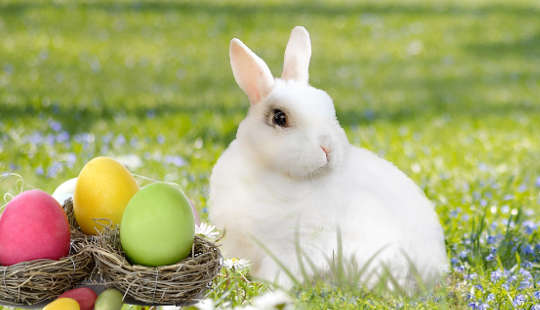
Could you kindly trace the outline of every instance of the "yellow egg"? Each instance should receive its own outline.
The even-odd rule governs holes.
[[[80,307],[78,303],[75,299],[69,298],[58,298],[44,307],[43,310],[80,310]]]
[[[133,195],[139,190],[135,180],[128,170],[120,163],[110,158],[104,157],[96,157],[87,163],[80,172],[75,189],[73,200],[75,217],[82,231],[87,234],[96,234],[103,228],[93,219],[108,219],[115,224],[119,224],[122,218],[123,212],[127,204]],[[97,221],[101,223],[104,221]]]

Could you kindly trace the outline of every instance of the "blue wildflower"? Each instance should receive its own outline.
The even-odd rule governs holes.
[[[540,291],[535,291],[533,294],[533,295],[536,299],[540,299]]]
[[[491,273],[491,277],[490,277],[492,282],[496,282],[501,278],[503,274],[502,275],[501,271],[497,270],[492,272]]]
[[[522,268],[521,270],[520,268],[520,273],[524,279],[531,280],[532,278],[532,277],[531,273],[527,270]]]
[[[532,310],[540,310],[540,304],[536,304],[532,306],[531,309]]]
[[[478,303],[473,301],[474,302],[470,302],[468,305],[471,309],[476,310],[478,309]]]
[[[526,244],[522,249],[523,254],[528,255],[534,255],[534,251],[533,247],[529,244]]]
[[[483,199],[480,201],[480,205],[483,207],[485,207],[487,205],[487,201]]]
[[[532,263],[529,261],[523,261],[521,265],[523,268],[530,269],[533,267]]]
[[[166,141],[165,140],[164,136],[160,134],[160,135],[157,136],[157,140],[158,144],[162,144]]]
[[[35,169],[35,173],[38,175],[42,175],[44,174],[44,170],[43,170],[42,166],[40,166]]]
[[[109,133],[108,133],[102,137],[102,142],[105,144],[107,144],[111,142],[113,135]]]
[[[164,160],[165,160],[166,163],[176,165],[174,166],[180,167],[185,165],[186,163],[186,161],[180,156],[165,156]]]
[[[483,292],[483,286],[481,284],[477,284],[473,286],[475,287],[475,288],[480,291]]]
[[[64,131],[61,131],[56,137],[56,141],[59,143],[64,143],[68,141],[70,136],[68,132]]]
[[[54,144],[56,140],[55,136],[52,134],[48,134],[45,138],[46,143],[51,146],[54,145]]]
[[[73,153],[68,153],[66,157],[66,162],[68,167],[71,168],[73,167],[75,163],[77,158],[75,154]]]
[[[463,259],[467,257],[468,255],[468,250],[464,250],[459,253],[459,257]]]
[[[480,310],[485,310],[489,309],[489,305],[485,303],[482,303],[478,305],[477,309]]]
[[[495,299],[495,295],[492,293],[491,293],[487,296],[486,301],[488,302],[493,301]]]
[[[493,261],[495,258],[495,256],[491,253],[488,255],[487,255],[485,259],[489,262],[489,261]]]
[[[538,176],[535,182],[535,186],[538,187],[540,187],[540,176]]]
[[[26,136],[25,139],[28,143],[35,145],[38,145],[42,143],[44,138],[40,132],[35,132],[30,135]]]
[[[527,188],[526,184],[521,184],[518,188],[518,192],[524,192]]]
[[[48,168],[47,172],[47,176],[51,178],[56,177],[58,173],[62,171],[62,164],[59,162],[53,162],[53,164]]]
[[[531,234],[537,229],[537,225],[532,221],[530,220],[526,220],[528,221],[524,221],[522,224],[525,230],[526,235],[527,234]]]
[[[518,306],[523,305],[526,301],[526,296],[519,294],[514,298],[513,303],[514,306]]]
[[[511,194],[508,194],[503,197],[503,198],[505,201],[510,200],[511,200],[515,197]]]
[[[58,122],[53,120],[49,120],[49,123],[48,121],[49,126],[52,130],[57,132],[61,130],[62,129],[62,125]]]
[[[473,280],[477,278],[477,274],[475,273],[471,273],[466,275],[463,277],[467,280]]]
[[[463,265],[459,265],[455,267],[454,270],[458,272],[458,273],[462,273],[465,269]]]
[[[452,265],[456,265],[459,261],[457,258],[453,257],[452,256],[451,260],[450,260]]]
[[[498,239],[494,236],[488,235],[487,240],[486,239],[487,244],[494,244],[497,240]]]
[[[501,211],[503,214],[507,214],[508,213],[510,209],[508,205],[505,205],[501,207]]]
[[[115,142],[115,146],[121,146],[125,144],[126,142],[126,141],[125,137],[121,134],[120,134],[116,137]]]
[[[86,133],[81,133],[74,136],[74,140],[78,143],[83,144],[83,146],[87,146],[89,143],[94,142],[94,138],[92,134]]]

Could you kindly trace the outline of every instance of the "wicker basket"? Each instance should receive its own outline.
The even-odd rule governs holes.
[[[222,256],[217,246],[211,242],[195,235],[195,237],[191,252],[187,258],[173,265],[150,267],[138,265],[132,265],[126,258],[121,246],[118,228],[112,229],[110,227],[103,230],[100,236],[93,238],[91,247],[96,265],[98,281],[109,287],[115,287],[125,294],[125,302],[137,304],[156,305],[173,305],[182,306],[196,303],[211,286],[212,281],[219,272],[222,265]]]
[[[92,255],[87,245],[87,240],[84,234],[77,229],[76,226],[71,226],[71,246],[69,256],[57,260],[41,259],[24,262],[8,266],[0,266],[0,304],[19,306],[25,306],[36,305],[53,299],[67,290],[72,288],[89,276],[94,267],[94,263]],[[63,205],[71,225],[75,222],[73,215],[71,203],[68,201]]]

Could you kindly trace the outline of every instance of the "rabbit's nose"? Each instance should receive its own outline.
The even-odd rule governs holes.
[[[328,161],[329,157],[329,149],[325,148],[327,147],[321,146],[320,146],[323,152],[325,153],[327,161]]]

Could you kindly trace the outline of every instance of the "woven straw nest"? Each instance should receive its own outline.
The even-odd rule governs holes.
[[[0,303],[4,304],[23,305],[33,305],[54,299],[65,291],[72,288],[83,280],[88,277],[94,266],[92,255],[86,246],[87,241],[83,233],[78,230],[73,224],[75,221],[73,214],[72,205],[70,201],[66,201],[64,208],[68,217],[71,227],[71,246],[69,256],[57,260],[41,259],[24,262],[8,266],[0,266]]]
[[[98,281],[116,288],[125,293],[125,302],[152,305],[175,305],[180,306],[196,303],[211,286],[213,280],[220,270],[222,265],[222,257],[217,245],[200,237],[195,236],[191,252],[188,257],[173,265],[150,267],[138,265],[132,265],[126,258],[121,246],[118,228],[113,229],[109,226],[104,229],[100,235],[92,239],[92,250],[96,264]]]

